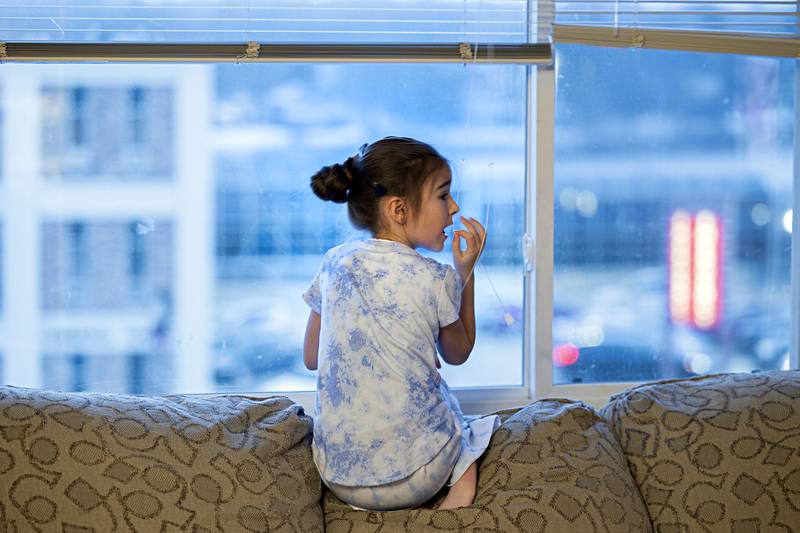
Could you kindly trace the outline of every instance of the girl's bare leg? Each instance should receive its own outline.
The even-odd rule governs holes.
[[[477,463],[473,463],[456,483],[450,487],[447,495],[438,508],[439,509],[450,509],[469,506],[473,503],[476,494],[477,482]]]

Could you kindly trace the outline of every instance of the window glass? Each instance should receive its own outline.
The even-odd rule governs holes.
[[[219,333],[216,338],[219,379],[225,386],[274,390],[315,388],[315,374],[303,369],[300,350],[308,309],[299,297],[315,274],[325,250],[346,240],[365,237],[350,226],[344,205],[322,202],[308,190],[309,177],[324,165],[342,162],[363,143],[389,135],[413,136],[431,143],[450,161],[453,173],[453,194],[462,207],[462,213],[489,224],[489,244],[481,265],[476,269],[478,342],[468,364],[442,370],[452,386],[520,385],[522,381],[522,272],[519,249],[524,199],[524,67],[512,66],[326,65],[259,67],[251,66],[220,66],[216,90],[221,101],[215,120],[223,138],[241,132],[240,144],[221,147],[216,163],[216,186],[217,210],[217,281],[216,294]],[[450,253],[428,254],[443,262],[452,263]],[[254,81],[248,91],[241,82],[243,76]],[[506,312],[516,318],[507,322]]]
[[[15,41],[204,43],[213,42],[354,42],[359,43],[412,42],[525,42],[527,37],[528,2],[521,0],[429,0],[425,3],[402,0],[272,0],[268,2],[248,0],[198,0],[188,3],[183,0],[30,0],[0,6],[4,38]]]
[[[705,2],[689,2],[674,0],[643,2],[621,3],[616,0],[597,1],[573,0],[556,0],[556,20],[557,24],[645,30],[672,30],[736,33],[744,33],[774,36],[784,36],[796,33],[796,10],[792,2],[778,2],[767,0],[712,0]]]
[[[564,45],[556,50],[557,85],[554,211],[555,238],[554,263],[553,359],[554,383],[632,381],[720,372],[786,368],[789,360],[790,232],[794,135],[794,60]]]
[[[3,271],[5,258],[4,257],[5,249],[4,251],[3,221],[0,217],[0,328],[2,328],[2,318],[5,310],[4,299],[4,282]],[[0,348],[2,348],[2,341],[0,341]],[[0,338],[5,336],[0,334]]]
[[[389,135],[413,136],[431,143],[452,163],[455,195],[464,213],[487,224],[490,240],[483,260],[476,270],[478,342],[468,364],[444,370],[452,386],[522,385],[522,269],[519,253],[524,199],[525,67],[484,65],[288,65],[284,64],[90,65],[10,65],[0,73],[0,86],[29,91],[13,116],[38,118],[38,122],[5,123],[0,139],[14,138],[36,148],[17,156],[9,167],[17,197],[2,216],[24,230],[25,247],[12,234],[6,248],[20,251],[10,258],[18,273],[28,265],[39,274],[14,289],[16,302],[29,295],[41,304],[23,314],[6,315],[3,326],[18,337],[12,345],[29,353],[7,352],[2,374],[11,383],[62,389],[145,392],[312,390],[316,374],[304,370],[301,351],[308,309],[301,297],[318,269],[324,251],[345,240],[364,237],[349,226],[345,206],[320,201],[309,189],[310,176],[322,166],[343,161],[364,143]],[[435,257],[451,263],[449,252]]]
[[[173,121],[167,119],[173,114],[173,93],[166,87],[106,86],[87,81],[55,86],[42,86],[41,91],[42,126],[44,133],[41,137],[43,174],[45,178],[64,180],[123,179],[127,180],[166,179],[172,174],[175,134]],[[103,119],[97,120],[99,114]]]

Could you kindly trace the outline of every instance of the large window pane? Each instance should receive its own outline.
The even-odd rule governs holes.
[[[241,131],[239,139],[220,148],[216,164],[218,303],[220,333],[217,338],[219,355],[218,380],[228,386],[273,390],[314,388],[316,375],[303,369],[300,350],[308,309],[299,297],[318,269],[323,251],[345,240],[364,237],[350,227],[344,206],[322,202],[308,191],[309,176],[322,166],[343,161],[364,142],[388,135],[412,136],[428,141],[450,160],[454,176],[454,194],[464,213],[485,222],[488,213],[491,246],[476,273],[477,287],[478,344],[468,364],[442,371],[453,386],[521,385],[521,330],[522,273],[514,228],[522,225],[524,150],[524,67],[402,66],[219,66],[218,93],[221,97],[220,112],[216,118],[222,139]],[[518,318],[517,323],[506,324],[504,307]],[[451,262],[446,251],[436,259]]]
[[[452,163],[455,195],[465,213],[488,224],[489,244],[477,271],[478,344],[467,364],[444,371],[453,386],[521,385],[522,381],[522,270],[519,251],[524,195],[525,67],[474,65],[7,65],[0,73],[1,88],[21,96],[4,109],[3,156],[13,147],[27,147],[14,153],[3,179],[14,199],[5,203],[3,251],[11,251],[2,264],[13,266],[2,283],[4,290],[12,274],[35,273],[15,278],[10,302],[17,312],[4,314],[1,327],[12,336],[12,350],[4,349],[3,377],[11,383],[74,390],[169,392],[308,390],[315,387],[315,374],[304,370],[301,352],[307,309],[301,298],[328,247],[361,236],[350,227],[344,206],[322,202],[309,191],[309,177],[322,166],[344,160],[364,143],[389,135],[413,136],[434,144]]]
[[[731,371],[744,371],[787,367],[789,358],[790,232],[794,122],[794,60],[559,45],[557,59],[553,353],[555,383],[625,381]]]

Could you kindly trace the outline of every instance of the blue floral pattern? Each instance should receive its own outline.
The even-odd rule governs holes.
[[[422,256],[410,247],[391,241],[370,239],[341,245],[328,251],[316,276],[303,298],[312,309],[321,315],[318,361],[318,374],[313,446],[315,461],[324,480],[347,486],[372,486],[386,484],[407,477],[434,458],[455,433],[470,429],[465,421],[436,368],[436,344],[440,329],[459,319],[461,280],[452,267]]]

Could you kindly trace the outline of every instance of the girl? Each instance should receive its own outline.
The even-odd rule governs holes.
[[[447,161],[430,145],[408,138],[387,137],[370,145],[363,145],[358,155],[322,169],[311,178],[311,188],[320,199],[347,204],[349,217],[354,226],[370,231],[372,239],[339,245],[325,253],[320,270],[303,298],[311,308],[304,342],[304,363],[311,371],[319,367],[312,452],[323,481],[338,497],[358,509],[385,510],[415,507],[432,498],[447,482],[450,488],[439,508],[445,509],[471,505],[478,484],[476,461],[485,450],[500,419],[494,415],[467,422],[440,373],[437,352],[450,364],[459,365],[466,361],[475,342],[474,279],[470,276],[484,246],[485,230],[476,220],[460,217],[466,229],[455,231],[452,246],[455,269],[419,255],[415,248],[441,251],[447,238],[445,231],[460,208],[450,195],[451,173]],[[467,250],[460,250],[463,238]]]

